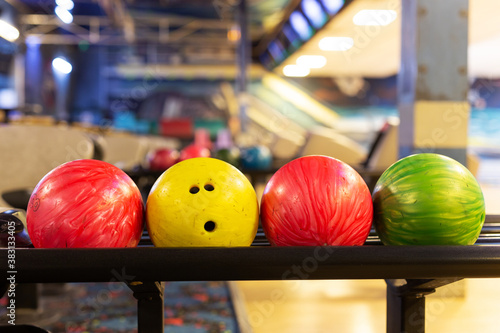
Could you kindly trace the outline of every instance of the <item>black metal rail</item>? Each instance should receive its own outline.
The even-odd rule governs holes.
[[[16,254],[16,281],[29,283],[76,282],[99,282],[116,281],[120,275],[129,277],[123,282],[144,281],[201,281],[236,280],[326,279],[424,279],[458,277],[467,278],[483,278],[500,277],[500,246],[495,245],[475,246],[374,246],[368,245],[353,247],[267,247],[215,248],[156,248],[150,247],[118,249],[17,249]],[[1,249],[0,270],[8,272],[6,251]]]
[[[425,295],[434,291],[438,287],[465,278],[491,278],[500,277],[500,216],[488,216],[476,245],[468,246],[383,246],[373,230],[364,246],[346,247],[271,247],[260,229],[252,247],[231,248],[154,248],[145,233],[139,248],[111,249],[16,249],[15,279],[17,283],[92,282],[124,282],[133,290],[138,300],[139,314],[139,332],[160,332],[163,325],[163,290],[159,281],[273,280],[326,279],[384,279],[387,283],[387,312],[388,332],[424,332]],[[0,249],[0,271],[11,274],[7,262],[7,249]],[[417,310],[420,320],[409,320],[409,316],[414,315]]]

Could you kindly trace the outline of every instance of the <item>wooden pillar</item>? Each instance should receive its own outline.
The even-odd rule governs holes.
[[[468,0],[402,0],[402,34],[401,64],[398,83],[400,123],[399,140],[399,153],[401,157],[416,153],[431,152],[450,156],[465,165],[470,108],[467,98],[469,84],[467,74],[468,20]]]

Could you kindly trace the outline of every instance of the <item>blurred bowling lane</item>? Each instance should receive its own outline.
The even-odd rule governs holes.
[[[385,282],[381,280],[331,280],[326,281],[257,281],[243,281],[236,283],[244,297],[248,321],[254,333],[301,333],[305,332],[316,333],[338,332],[347,333],[386,333],[386,317]],[[463,333],[476,332],[489,333],[498,332],[497,308],[500,302],[500,279],[468,279],[439,289],[435,294],[426,297],[426,333],[441,333],[446,332]]]

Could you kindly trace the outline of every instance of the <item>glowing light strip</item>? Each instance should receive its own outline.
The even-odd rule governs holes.
[[[19,35],[19,30],[10,24],[2,20],[0,20],[0,36],[8,41],[12,42],[18,39]]]

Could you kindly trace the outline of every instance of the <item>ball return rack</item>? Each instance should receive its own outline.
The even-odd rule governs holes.
[[[164,331],[163,281],[218,281],[328,279],[384,279],[387,285],[387,333],[401,332],[414,333],[425,331],[425,296],[434,292],[437,288],[465,278],[500,278],[500,216],[488,216],[476,245],[466,246],[382,246],[373,229],[364,246],[332,247],[271,247],[260,228],[252,247],[224,248],[154,248],[146,232],[138,248],[108,249],[45,249],[23,248],[16,249],[15,283],[120,282],[125,283],[132,291],[137,300],[139,333],[159,333]],[[0,271],[11,274],[7,262],[7,249],[1,248]]]

